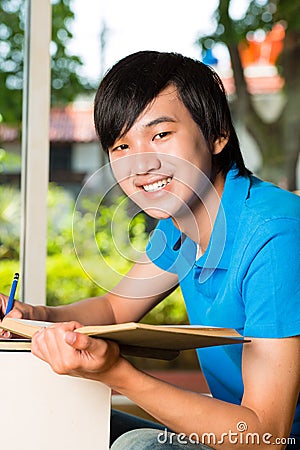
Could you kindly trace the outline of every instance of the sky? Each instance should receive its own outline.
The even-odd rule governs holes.
[[[72,27],[74,38],[69,46],[70,51],[80,55],[84,63],[82,74],[93,80],[99,80],[102,74],[121,58],[138,50],[176,51],[190,57],[201,58],[200,47],[194,44],[198,36],[214,31],[214,25],[212,15],[219,0],[153,0],[149,1],[137,0],[73,0],[72,7],[75,13],[75,20]],[[241,15],[249,0],[232,0],[232,14],[237,17]],[[100,39],[101,29],[104,23],[107,27],[105,52],[101,52]],[[226,53],[219,48],[216,56],[226,60]]]

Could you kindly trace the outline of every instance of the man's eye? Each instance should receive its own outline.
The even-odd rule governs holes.
[[[127,149],[128,149],[128,145],[126,144],[122,144],[113,148],[112,149],[111,151],[113,152],[116,151],[123,151]]]
[[[154,136],[153,140],[160,139],[162,139],[171,133],[169,132],[161,132]]]

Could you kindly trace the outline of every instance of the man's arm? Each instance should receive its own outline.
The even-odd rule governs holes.
[[[243,364],[244,396],[241,405],[236,405],[176,388],[138,371],[132,367],[121,370],[117,379],[106,378],[106,382],[115,389],[128,397],[164,424],[178,433],[184,433],[187,437],[193,433],[200,437],[207,433],[211,433],[211,438],[215,437],[213,448],[231,448],[236,449],[249,447],[249,443],[254,439],[253,449],[267,448],[278,439],[289,436],[300,386],[300,337],[294,337],[283,339],[254,339],[251,344],[244,345]],[[286,448],[277,441],[276,449]],[[248,445],[244,438],[248,432]]]
[[[300,386],[300,336],[283,339],[253,339],[251,344],[244,345],[243,360],[243,370],[244,394],[241,405],[235,405],[197,394],[183,391],[139,372],[132,367],[124,370],[125,379],[121,376],[112,383],[114,388],[128,397],[171,429],[179,433],[183,432],[188,436],[195,432],[199,437],[206,433],[212,433],[216,438],[214,448],[230,448],[249,448],[249,439],[254,439],[254,444],[251,448],[267,448],[278,439],[289,436],[293,419]],[[246,442],[237,444],[236,439],[242,440],[248,432],[248,447]],[[280,449],[286,447],[278,442],[276,448]],[[108,383],[112,382],[107,378]]]
[[[163,271],[150,261],[146,255],[143,255],[142,259],[137,263],[133,267],[114,289],[100,297],[96,297],[83,300],[68,305],[52,307],[42,306],[33,306],[15,301],[15,310],[11,315],[37,320],[53,322],[64,322],[74,320],[79,322],[84,325],[97,324],[109,324],[140,320],[146,313],[177,287],[178,282],[177,275]],[[5,311],[7,299],[5,296],[0,296],[0,308],[2,303],[2,310]]]
[[[289,437],[300,385],[300,337],[277,339],[253,339],[251,343],[245,345],[243,355],[243,370],[244,394],[241,405],[232,404],[199,394],[183,390],[152,377],[138,370],[118,354],[116,344],[73,333],[69,323],[57,328],[43,330],[34,336],[32,350],[35,354],[49,363],[56,372],[69,374],[101,381],[129,398],[168,427],[178,433],[183,433],[187,438],[191,435],[206,439],[205,443],[217,449],[231,448],[236,449],[249,448],[249,442],[253,449],[269,448],[271,444],[276,444],[276,450],[285,448],[284,443],[280,444],[280,439]],[[59,358],[62,353],[64,358]]]

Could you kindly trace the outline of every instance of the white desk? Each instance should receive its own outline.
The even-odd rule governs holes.
[[[100,383],[89,380],[55,374],[46,363],[33,356],[30,352],[20,351],[8,352],[0,350],[1,410],[1,448],[13,450],[109,450],[110,401],[111,389]]]

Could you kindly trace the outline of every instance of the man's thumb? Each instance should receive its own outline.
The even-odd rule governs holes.
[[[74,348],[78,350],[87,350],[90,345],[90,341],[89,337],[83,334],[77,332],[71,331],[67,331],[65,334],[65,342],[67,343]]]

